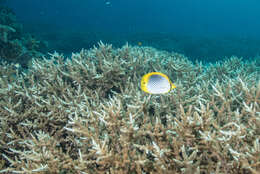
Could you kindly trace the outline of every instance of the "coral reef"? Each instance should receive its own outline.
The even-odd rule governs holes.
[[[6,25],[1,25],[0,23],[0,28],[1,36],[0,40],[5,43],[9,42],[8,41],[8,33],[11,32],[16,32],[16,30],[11,27]]]
[[[32,36],[29,34],[25,34],[22,30],[22,26],[16,21],[16,17],[12,10],[7,7],[5,7],[0,4],[0,59],[2,58],[3,59],[10,62],[17,63],[21,64],[24,67],[26,67],[28,63],[31,59],[33,57],[39,57],[43,56],[43,53],[47,51],[47,45],[45,42],[37,40]]]
[[[98,47],[72,54],[71,58],[66,59],[63,55],[56,53],[51,54],[49,59],[33,59],[30,67],[25,71],[15,64],[3,62],[0,67],[0,173],[40,173],[44,174],[79,173],[141,173],[182,173],[186,174],[213,173],[249,173],[256,174],[260,172],[260,79],[260,68],[259,58],[246,63],[236,56],[215,64],[205,65],[199,62],[194,64],[181,54],[162,51],[149,47],[135,47],[126,45],[118,49],[100,42]],[[142,75],[152,71],[159,71],[168,75],[177,87],[174,91],[164,95],[147,95],[140,90],[139,83]]]

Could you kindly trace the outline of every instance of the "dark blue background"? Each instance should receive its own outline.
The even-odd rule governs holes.
[[[54,30],[59,29],[68,30],[101,31],[110,32],[108,31],[119,32],[172,32],[188,34],[202,35],[206,34],[208,35],[227,34],[251,36],[259,36],[260,26],[260,0],[159,0],[111,0],[111,5],[106,5],[105,0],[9,0],[8,5],[14,9],[19,19],[24,23],[28,23],[37,29],[44,26]]]
[[[79,51],[83,48],[90,48],[101,40],[106,43],[111,43],[115,47],[119,47],[127,42],[132,45],[136,45],[141,41],[143,46],[151,46],[162,50],[173,51],[184,54],[193,60],[214,61],[235,55],[246,59],[260,55],[260,0],[6,0],[7,5],[13,9],[17,16],[18,22],[22,23],[24,27],[24,31],[32,34],[41,40],[47,41],[50,49],[67,54]]]

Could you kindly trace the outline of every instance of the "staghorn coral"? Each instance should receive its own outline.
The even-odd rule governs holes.
[[[0,40],[4,42],[5,43],[7,43],[8,39],[8,33],[11,32],[16,32],[16,30],[15,29],[11,27],[6,25],[1,25],[0,23],[0,30],[1,36]]]
[[[223,62],[206,66],[200,63],[193,64],[183,55],[161,51],[148,47],[134,47],[127,45],[119,49],[113,49],[111,45],[107,45],[100,42],[98,47],[72,54],[71,59],[65,59],[63,55],[56,53],[51,54],[49,59],[33,59],[31,67],[25,72],[13,64],[2,63],[0,70],[0,148],[3,167],[0,173],[170,173],[250,173],[255,174],[260,171],[260,129],[260,99],[259,64],[257,60],[249,62],[241,62],[239,58],[233,57]],[[165,95],[157,95],[151,96],[144,93],[139,89],[139,82],[142,75],[151,71],[160,71],[169,75],[177,87],[174,91]]]
[[[0,3],[0,59],[4,59],[6,61],[20,64],[24,67],[27,67],[28,63],[30,63],[32,57],[39,57],[43,56],[43,53],[47,51],[47,43],[45,42],[39,41],[29,34],[25,34],[22,30],[22,28],[21,24],[17,23],[15,14],[12,11],[12,10],[7,7],[3,6]]]

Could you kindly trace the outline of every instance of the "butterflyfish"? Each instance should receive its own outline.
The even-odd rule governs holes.
[[[141,89],[145,92],[151,94],[163,94],[167,93],[176,87],[170,80],[167,75],[164,74],[159,72],[151,72],[149,73],[144,75],[141,80]]]

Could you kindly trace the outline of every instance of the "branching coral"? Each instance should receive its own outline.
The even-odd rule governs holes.
[[[0,40],[4,42],[5,43],[7,43],[8,39],[8,33],[11,32],[16,32],[16,30],[15,29],[11,27],[6,25],[1,25],[0,23],[0,30],[1,36]]]
[[[27,35],[22,32],[22,29],[21,24],[17,23],[15,14],[12,11],[12,10],[6,7],[0,5],[0,59],[4,59],[6,61],[20,64],[24,67],[26,67],[28,63],[32,58],[33,57],[41,57],[43,54],[47,49],[47,45],[43,42],[37,40],[30,35],[27,36]]]
[[[259,129],[260,123],[260,97],[259,66],[254,62],[240,62],[240,59],[233,57],[220,64],[206,66],[199,63],[193,64],[181,54],[164,52],[148,47],[134,47],[127,45],[119,49],[113,49],[111,45],[106,45],[101,42],[98,47],[73,54],[69,60],[57,53],[51,54],[49,59],[34,59],[31,66],[26,73],[13,64],[2,64],[0,70],[0,145],[1,159],[4,160],[2,173],[141,173],[250,173],[257,174],[260,170],[260,147],[259,143],[260,135]],[[158,71],[168,74],[178,88],[172,92],[164,95],[152,96],[142,93],[139,87],[139,82],[142,75],[151,71]]]

